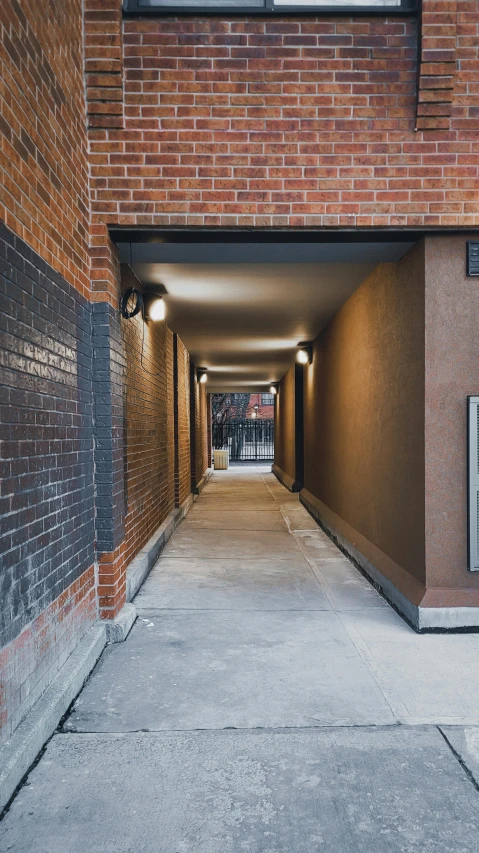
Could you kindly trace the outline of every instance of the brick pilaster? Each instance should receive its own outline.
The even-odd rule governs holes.
[[[99,555],[98,595],[99,613],[101,619],[114,619],[126,602],[126,564],[125,557],[126,543],[122,542],[114,551]]]
[[[449,129],[450,124],[456,63],[457,0],[423,0],[422,5],[419,54],[418,98],[417,107],[416,129],[421,130]]]
[[[207,396],[207,406],[206,410],[207,414],[207,462],[208,468],[211,468],[213,460],[212,457],[212,395],[208,393]]]
[[[98,222],[90,226],[90,233],[91,247],[90,251],[91,261],[91,301],[107,301],[114,306],[118,305],[120,286],[120,266],[117,247],[112,242],[109,235],[107,225]]]
[[[125,515],[124,492],[123,399],[124,358],[118,309],[105,302],[92,304],[93,367],[93,389],[95,488],[95,518],[96,546],[99,564],[99,599],[100,615],[104,618],[113,618],[126,601],[126,576],[124,556]]]
[[[196,371],[196,367],[190,360],[190,461],[191,483],[191,491],[194,495],[198,493],[197,484],[197,451],[196,440],[198,413],[198,388],[199,384],[197,380]]]
[[[121,0],[85,0],[85,63],[88,128],[122,128],[124,123],[123,108],[123,61]]]
[[[179,336],[175,333],[174,338],[174,433],[175,455],[175,506],[180,507],[190,494],[191,484],[190,431],[190,363],[189,354]]]

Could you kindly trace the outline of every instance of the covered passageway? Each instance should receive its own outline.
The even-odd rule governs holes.
[[[185,345],[208,393],[274,392],[275,396],[275,445],[273,471],[287,488],[300,494],[300,501],[412,625],[419,629],[469,627],[478,624],[479,587],[468,557],[475,535],[473,527],[467,532],[467,474],[466,397],[474,392],[476,331],[471,315],[463,318],[470,328],[470,336],[456,334],[457,291],[473,299],[466,260],[469,235],[406,230],[320,231],[264,231],[121,229],[112,232],[123,267],[145,293],[163,297],[169,324]],[[453,481],[461,485],[445,490],[444,484]],[[437,523],[447,513],[447,526]],[[211,417],[207,439],[211,449]]]

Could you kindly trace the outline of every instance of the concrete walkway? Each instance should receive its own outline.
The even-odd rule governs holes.
[[[479,663],[479,635],[415,635],[322,532],[294,496],[288,493],[265,468],[240,467],[216,473],[167,546],[136,600],[139,617],[126,643],[109,647],[59,733],[55,735],[0,825],[0,850],[30,853],[244,853],[476,853],[479,848]]]

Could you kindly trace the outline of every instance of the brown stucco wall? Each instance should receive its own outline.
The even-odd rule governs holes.
[[[296,476],[295,453],[295,369],[294,364],[282,378],[279,384],[278,393],[275,398],[275,431],[274,464],[295,481]]]
[[[380,570],[395,576],[390,578],[411,597],[420,595],[425,578],[424,495],[424,243],[419,243],[398,264],[381,264],[363,283],[314,342],[312,364],[305,368],[305,489],[330,509],[347,528],[346,535],[360,534],[362,551],[372,545],[376,556],[384,557]],[[408,588],[406,573],[414,581]]]
[[[426,561],[428,590],[425,603],[430,606],[479,605],[479,576],[467,571],[467,430],[466,397],[479,394],[479,285],[477,279],[466,277],[466,239],[477,239],[477,234],[427,237],[426,242],[425,336],[426,369],[425,382],[425,405]]]

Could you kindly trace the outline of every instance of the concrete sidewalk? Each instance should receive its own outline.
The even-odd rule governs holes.
[[[215,473],[185,521],[179,526],[135,601],[140,616],[126,642],[108,648],[60,732],[53,738],[0,825],[0,848],[18,853],[142,852],[151,853],[344,853],[467,853],[479,850],[479,673],[479,635],[418,635],[401,620],[317,526],[298,501],[264,468],[244,467]]]

